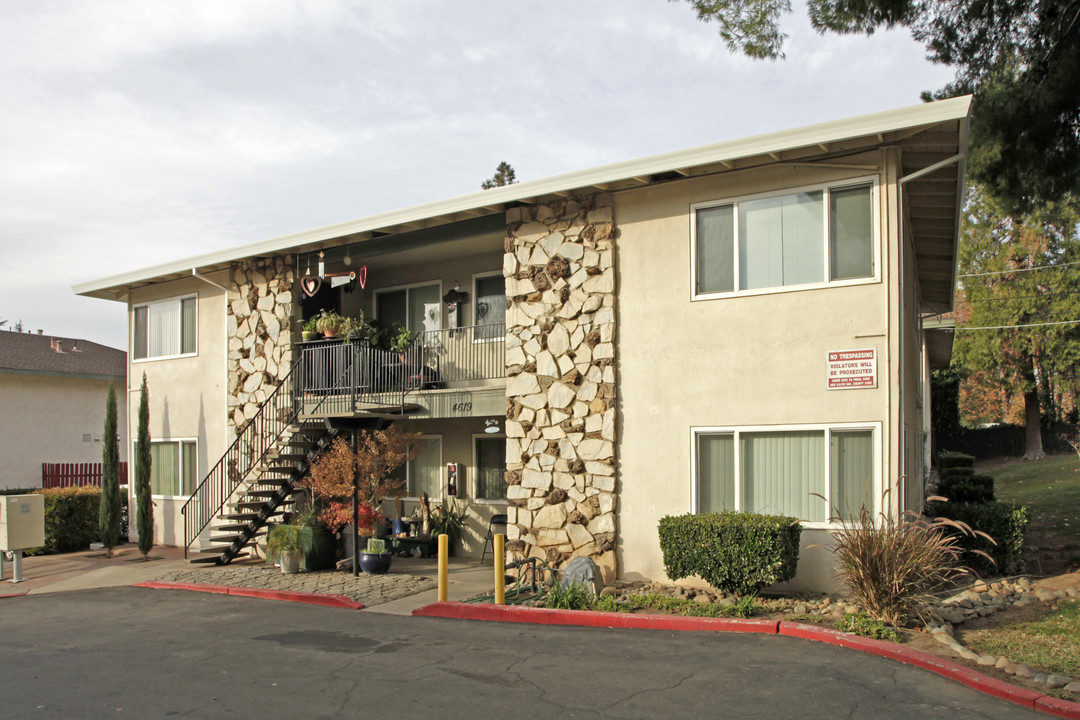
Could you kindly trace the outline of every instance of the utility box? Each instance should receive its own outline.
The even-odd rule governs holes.
[[[45,543],[44,520],[44,496],[36,494],[0,496],[0,551],[14,551],[42,547]]]

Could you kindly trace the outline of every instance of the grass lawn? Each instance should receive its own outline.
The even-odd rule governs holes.
[[[1030,529],[1080,542],[1080,458],[1074,453],[1051,456],[1039,462],[1014,462],[1007,464],[982,467],[977,471],[994,476],[997,500],[1015,502],[1027,506],[1031,520]]]
[[[1074,676],[1080,673],[1080,601],[1064,602],[1056,612],[1047,607],[1039,611],[1039,617],[1022,622],[1000,625],[991,629],[963,632],[963,642],[977,652],[990,655],[1002,655],[1015,662],[1027,663],[1039,669],[1066,676]]]

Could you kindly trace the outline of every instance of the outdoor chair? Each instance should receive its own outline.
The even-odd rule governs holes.
[[[507,514],[496,514],[491,518],[485,539],[485,543],[481,559],[481,564],[483,564],[489,547],[494,551],[493,543],[495,534],[493,530],[493,526],[503,526],[504,531],[508,521]]]

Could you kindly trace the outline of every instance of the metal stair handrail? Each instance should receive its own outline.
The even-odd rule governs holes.
[[[298,380],[302,375],[302,363],[293,364],[288,373],[260,406],[253,417],[248,421],[218,462],[209,472],[182,507],[185,531],[185,555],[193,542],[219,513],[237,488],[277,444],[285,430],[294,425],[305,409],[302,399],[296,391]],[[324,394],[309,412],[317,410],[328,397]],[[354,371],[350,366],[345,368],[342,377]],[[189,513],[192,504],[197,512]]]

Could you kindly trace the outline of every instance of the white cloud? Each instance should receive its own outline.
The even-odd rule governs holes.
[[[505,159],[526,179],[802,124],[915,103],[919,90],[941,86],[950,74],[924,62],[922,49],[898,32],[868,38],[814,35],[799,10],[788,22],[788,61],[762,62],[728,54],[713,25],[698,22],[689,5],[658,0],[620,0],[619,4],[552,0],[542,6],[493,0],[441,4],[414,0],[175,0],[163,4],[136,0],[0,3],[0,158],[0,246],[7,265],[16,268],[0,291],[0,318],[21,318],[34,327],[124,344],[121,306],[71,296],[70,284],[198,253],[471,191]]]

